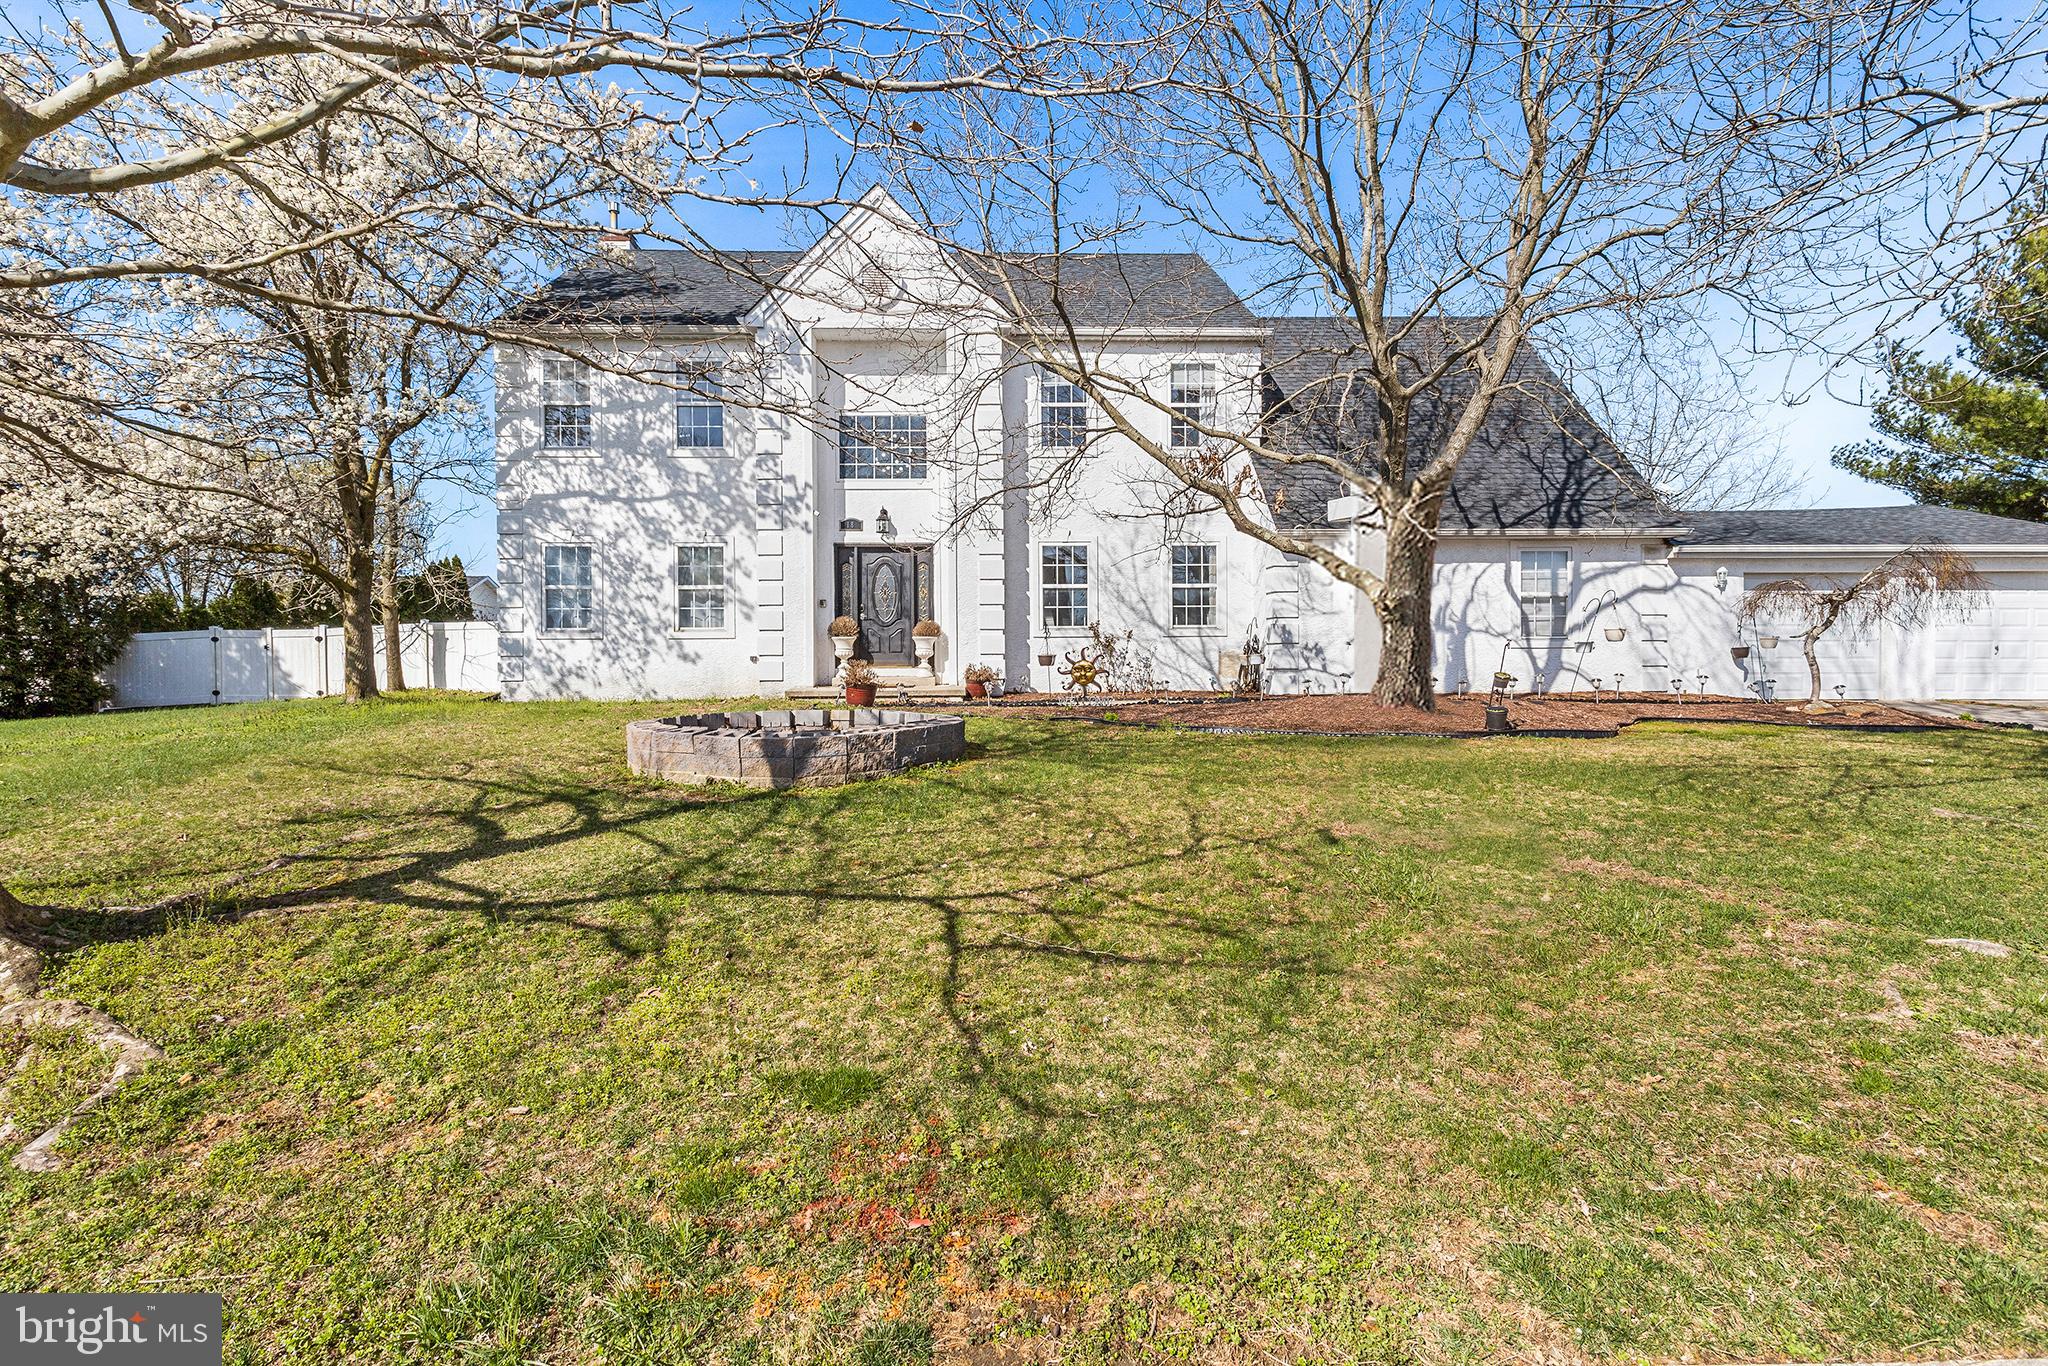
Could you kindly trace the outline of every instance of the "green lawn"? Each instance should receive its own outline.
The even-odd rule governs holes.
[[[231,1361],[1007,1362],[1883,1357],[2048,1350],[2048,737],[2002,732],[1859,735],[1765,728],[1642,726],[1613,741],[1292,741],[977,718],[968,761],[863,786],[798,795],[657,789],[623,769],[622,723],[670,708],[413,699],[360,707],[299,703],[0,725],[0,868],[19,894],[66,908],[150,901],[297,853],[303,857],[167,924],[71,916],[96,941],[52,970],[49,990],[103,1006],[170,1054],[75,1131],[58,1174],[0,1173],[0,1290],[149,1287],[224,1291]],[[97,1056],[60,1038],[0,1039],[18,1124],[54,1117],[96,1079]],[[2013,945],[2004,959],[1929,946],[1940,935]]]

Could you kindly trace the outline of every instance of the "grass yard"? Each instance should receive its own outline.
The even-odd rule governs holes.
[[[298,853],[302,857],[166,924],[71,916],[96,941],[52,968],[47,990],[102,1006],[170,1054],[73,1133],[57,1174],[0,1169],[0,1290],[142,1287],[225,1292],[231,1361],[1035,1362],[1894,1357],[2048,1351],[2048,735],[1982,732],[1887,735],[1651,724],[1609,741],[1356,741],[1212,736],[977,718],[966,763],[818,794],[662,790],[624,770],[622,723],[676,708],[412,699],[360,707],[299,703],[0,725],[0,870],[24,898],[69,907],[145,902]],[[60,1038],[0,1038],[16,1124],[48,1120],[97,1081],[98,1056]],[[1928,945],[1953,935],[2012,945],[2003,959]]]

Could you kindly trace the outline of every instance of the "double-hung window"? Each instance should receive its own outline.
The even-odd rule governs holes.
[[[717,376],[678,365],[674,378],[677,389],[675,411],[676,447],[697,450],[723,450],[725,443],[725,409],[722,386]]]
[[[1213,424],[1217,383],[1215,366],[1204,363],[1173,364],[1170,371],[1169,406],[1172,411],[1170,445],[1174,447],[1192,447],[1200,445],[1204,439],[1200,426]]]
[[[587,544],[557,544],[543,547],[543,629],[551,631],[591,631],[596,627],[595,604],[594,547]]]
[[[846,415],[841,418],[839,438],[839,465],[841,479],[920,480],[927,476],[927,436],[925,415]]]
[[[1039,549],[1039,586],[1042,626],[1048,630],[1083,630],[1089,624],[1089,547],[1084,544],[1046,544]]]
[[[1207,629],[1217,624],[1218,569],[1219,547],[1213,543],[1170,546],[1170,625],[1177,629]]]
[[[1081,448],[1085,443],[1088,409],[1085,393],[1081,387],[1058,378],[1050,370],[1040,369],[1038,386],[1040,445],[1046,448]]]
[[[727,629],[729,601],[726,548],[721,542],[677,545],[675,563],[676,629],[680,631],[722,632]]]
[[[564,356],[546,355],[541,358],[542,420],[542,446],[549,449],[589,449],[592,444],[592,411],[591,386],[587,368],[579,362]]]
[[[1524,637],[1533,640],[1556,640],[1565,637],[1571,574],[1571,555],[1566,549],[1521,550],[1519,560],[1519,596]]]

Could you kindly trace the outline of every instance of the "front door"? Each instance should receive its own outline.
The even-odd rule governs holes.
[[[930,612],[931,570],[930,551],[874,546],[841,546],[837,548],[838,614],[855,617],[861,627],[855,654],[878,665],[908,665],[915,661],[911,627]]]

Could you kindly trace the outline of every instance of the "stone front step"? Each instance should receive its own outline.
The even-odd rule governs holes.
[[[905,701],[959,701],[966,699],[964,685],[930,681],[894,680],[884,677],[877,684],[877,704]],[[785,696],[792,700],[809,701],[836,701],[843,696],[842,690],[835,686],[787,688]]]

